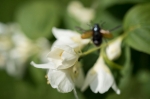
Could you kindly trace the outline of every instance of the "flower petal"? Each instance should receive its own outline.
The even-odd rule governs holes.
[[[65,69],[70,67],[73,66],[78,59],[79,56],[75,53],[74,49],[69,46],[65,45],[62,45],[58,46],[54,46],[51,50],[51,51],[47,56],[50,62],[51,60],[55,65],[55,70],[56,68],[59,69]]]
[[[52,50],[59,49],[71,54],[76,54],[73,48],[67,45],[60,45],[58,46],[54,46],[52,49]]]
[[[75,42],[73,42],[70,38],[68,41],[68,38],[65,38],[65,40],[57,40],[53,43],[52,47],[57,46],[63,45],[67,45],[73,48],[78,49],[76,48],[81,47],[78,45],[81,45],[81,43],[79,44]]]
[[[102,94],[109,90],[109,89],[112,85],[114,81],[114,80],[111,74],[108,73],[104,71],[100,74],[104,75],[103,76],[101,80],[99,80],[99,85],[100,83],[99,88],[99,92]],[[102,73],[103,73],[104,74],[102,74]]]
[[[81,35],[78,33],[74,31],[61,29],[58,29],[54,27],[52,31],[54,35],[57,39],[55,43],[54,41],[53,47],[55,45],[69,45],[71,47],[76,49],[77,50],[81,50],[85,45],[89,43],[90,39],[81,39]]]
[[[52,30],[53,35],[58,39],[62,39],[60,38],[65,37],[69,38],[74,36],[78,36],[79,34],[76,32],[69,30],[64,29],[60,29],[53,27]]]
[[[95,93],[99,92],[100,93],[102,94],[109,90],[109,88],[113,85],[114,81],[113,75],[112,74],[110,70],[105,63],[102,56],[100,56],[94,66],[90,71],[91,73],[91,71],[95,71],[95,76],[93,79],[91,76],[91,81],[89,82],[91,90]],[[117,91],[115,90],[117,90],[118,94],[119,92],[117,88],[113,90]],[[89,78],[90,80],[90,77]]]
[[[77,63],[78,57],[77,55],[73,55],[69,53],[65,52],[62,54],[62,61],[63,59],[62,66],[57,67],[60,69],[63,69],[68,68],[74,65],[75,63],[76,61]]]
[[[57,88],[58,90],[59,91],[63,93],[66,93],[72,91],[74,87],[74,85],[67,73],[66,71],[62,70],[49,70],[48,75],[48,79],[50,82],[50,83],[53,88]]]
[[[104,93],[109,90],[109,89],[112,85],[114,81],[114,79],[112,75],[110,70],[105,63],[103,57],[100,56],[100,57],[97,61],[94,67],[95,71],[97,71],[99,81],[97,82],[99,82],[98,89],[101,94]]]
[[[59,83],[62,81],[65,75],[63,74],[62,73],[62,72],[55,70],[49,70],[48,73],[48,79],[50,83],[53,88],[58,88]]]
[[[55,40],[55,41],[52,46],[52,49],[55,45],[56,46],[65,45],[63,44],[65,43],[60,40]],[[67,45],[67,44],[66,43],[66,45]]]
[[[119,95],[121,93],[117,86],[116,85],[115,81],[112,86],[113,90]]]
[[[98,91],[99,86],[98,88],[99,85],[99,78],[97,74],[96,74],[95,78],[91,81],[90,86],[91,90],[95,93],[99,92]]]
[[[32,65],[37,68],[49,69],[55,67],[55,65],[51,62],[49,62],[45,64],[37,64],[32,61],[31,64]]]
[[[121,47],[122,39],[120,36],[119,38],[115,40],[115,41],[110,44],[109,45],[106,49],[106,53],[108,57],[110,60],[114,60],[118,58],[121,54]]]
[[[90,41],[90,39],[83,39],[82,42],[83,45],[85,45],[89,43]]]
[[[70,77],[65,77],[61,83],[60,83],[58,87],[58,91],[63,92],[61,93],[66,93],[70,92],[74,89],[74,85]]]
[[[81,68],[81,63],[79,61],[73,68],[73,73],[74,81],[75,85],[79,88],[82,88],[84,81],[84,75],[82,67]]]
[[[95,76],[97,76],[95,71],[92,70],[94,69],[90,69],[86,77],[82,88],[81,87],[81,91],[85,91],[90,83],[97,77]]]
[[[51,50],[48,54],[47,57],[51,59],[52,58],[56,59],[60,59],[61,58],[61,54],[62,54],[64,50],[59,48],[55,46],[54,47],[53,46]]]

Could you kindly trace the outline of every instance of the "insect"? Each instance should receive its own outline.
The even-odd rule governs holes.
[[[105,30],[100,27],[99,24],[94,24],[94,25],[91,30],[85,31],[84,32],[81,36],[82,39],[86,39],[92,37],[92,39],[93,43],[97,46],[100,46],[102,42],[102,38],[104,37],[105,38],[112,38],[113,36],[110,32],[109,30]],[[113,30],[117,28],[119,27],[115,27],[114,29],[110,29]],[[82,29],[80,28],[80,30],[84,30]]]

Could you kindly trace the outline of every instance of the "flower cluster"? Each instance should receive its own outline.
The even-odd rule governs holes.
[[[83,83],[84,78],[81,66],[81,63],[79,62],[78,61],[80,53],[80,49],[90,41],[89,39],[85,40],[83,40],[80,38],[80,34],[79,34],[76,32],[70,30],[66,30],[54,28],[53,27],[52,31],[54,35],[57,39],[53,44],[51,48],[51,50],[47,56],[47,58],[49,62],[45,64],[36,64],[33,62],[31,62],[32,65],[38,68],[48,69],[48,75],[47,73],[48,80],[53,88],[57,88],[57,90],[63,93],[65,93],[69,92],[73,90],[75,86],[74,85],[78,86],[76,87],[81,87]]]
[[[0,23],[0,69],[4,69],[9,75],[20,78],[23,77],[24,72],[26,68],[25,62],[26,63],[28,59],[28,58],[37,53],[40,53],[37,55],[39,55],[41,62],[43,59],[43,55],[44,57],[46,52],[47,53],[49,49],[50,48],[49,43],[46,38],[40,38],[36,41],[34,42],[25,35],[24,34],[21,30],[18,24],[16,23],[10,23],[8,24]],[[33,51],[34,49],[34,53]]]
[[[89,86],[94,93],[104,93],[109,90],[111,86],[117,94],[120,94],[120,91],[116,85],[115,81],[110,69],[109,68],[106,64],[104,59],[102,55],[100,53],[100,56],[95,64],[89,71],[87,74],[86,78],[84,80],[84,73],[83,75],[82,65],[79,60],[81,53],[82,48],[90,42],[90,39],[81,39],[81,35],[78,33],[70,30],[66,30],[54,28],[53,27],[52,31],[57,40],[54,42],[48,55],[47,56],[48,62],[44,64],[37,64],[32,61],[31,64],[36,67],[39,68],[47,69],[48,70],[47,77],[48,82],[52,87],[57,89],[59,92],[66,93],[72,91],[75,87],[76,86],[82,90],[80,91],[84,91]],[[121,46],[122,38],[118,38],[107,46],[106,51],[107,56],[110,60],[114,60],[118,58],[121,54]]]

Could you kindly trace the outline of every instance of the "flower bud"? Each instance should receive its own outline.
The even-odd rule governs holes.
[[[117,59],[121,54],[121,48],[122,38],[120,37],[118,38],[110,44],[108,46],[106,49],[106,53],[108,57],[108,59],[113,60]]]

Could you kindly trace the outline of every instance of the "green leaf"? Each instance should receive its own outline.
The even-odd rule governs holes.
[[[150,8],[150,3],[146,4],[139,5],[131,9],[127,14],[124,20],[124,30],[127,35],[126,39],[126,43],[131,47],[139,51],[140,51],[150,54],[150,22],[149,17],[150,19],[150,12],[149,14]]]
[[[115,28],[117,26],[121,25],[122,23],[122,22],[112,15],[107,11],[103,11],[101,10],[96,13],[98,14],[94,16],[96,17],[94,21],[96,23],[102,24],[104,21],[104,26],[103,24],[102,28],[108,30]],[[119,35],[120,33],[121,30],[122,32],[122,28],[119,28],[114,31],[112,31],[113,37],[115,37]]]
[[[60,5],[57,4],[52,2],[46,1],[36,1],[31,3],[27,3],[20,7],[16,14],[16,21],[20,24],[23,31],[27,36],[33,39],[36,39],[40,37],[50,37],[52,36],[51,31],[52,27],[56,26],[58,24],[60,17],[59,13],[60,11]]]
[[[102,9],[105,9],[114,5],[121,4],[134,3],[138,3],[149,2],[149,0],[100,0],[99,2],[100,6],[98,6]]]
[[[131,99],[129,98],[133,99],[131,98],[136,99],[149,99],[150,97],[150,93],[149,95],[150,90],[150,86],[149,81],[150,83],[150,77],[149,79],[150,73],[147,71],[143,70],[139,72],[138,75],[134,76],[130,77],[132,76],[128,77],[129,78],[125,81],[127,82],[121,82],[124,83],[121,87],[120,85],[121,94],[119,95],[118,95],[114,93],[109,95],[106,99]],[[128,72],[125,73],[128,75]]]
[[[79,26],[80,27],[81,22],[80,22],[74,18],[70,15],[68,14],[70,13],[65,12],[64,17],[64,19],[65,23],[64,23],[67,28],[69,29],[76,30],[76,26]]]
[[[125,66],[129,66],[131,61],[130,58],[131,57],[130,53],[131,55],[130,51],[130,47],[129,46],[124,44],[123,42],[122,44],[122,52],[120,57],[116,60],[115,61],[116,63],[121,65],[125,67]]]

